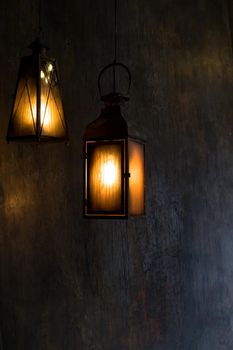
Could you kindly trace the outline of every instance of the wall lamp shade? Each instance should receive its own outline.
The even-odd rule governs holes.
[[[7,134],[7,141],[26,141],[39,143],[40,142],[51,142],[68,141],[68,130],[63,110],[58,76],[56,64],[56,60],[47,56],[47,47],[40,42],[40,39],[37,39],[28,47],[33,50],[31,56],[22,57],[21,59],[16,88]]]
[[[129,99],[119,94],[114,92],[101,98],[105,103],[105,107],[98,118],[87,126],[84,136],[84,217],[89,218],[128,218],[129,215],[144,215],[144,177],[145,147],[144,143],[129,127],[121,114],[120,105],[120,101]]]

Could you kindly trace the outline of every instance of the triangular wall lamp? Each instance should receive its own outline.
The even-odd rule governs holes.
[[[7,141],[36,142],[36,143],[45,142],[51,142],[68,141],[68,130],[66,121],[63,110],[56,62],[54,58],[48,57],[47,53],[48,47],[42,43],[39,37],[28,47],[32,50],[31,56],[22,57],[21,59],[16,88],[7,134]]]

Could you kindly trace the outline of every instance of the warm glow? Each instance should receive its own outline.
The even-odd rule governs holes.
[[[137,142],[129,141],[129,171],[130,175],[129,182],[129,213],[132,215],[140,215],[144,214],[144,145]]]
[[[43,70],[41,70],[40,75],[41,79],[44,80],[45,83],[48,84],[49,84],[50,80],[50,76],[52,71],[53,71],[53,67],[52,64],[49,64],[47,68],[47,74],[45,74]]]
[[[54,72],[53,67],[50,62],[41,72],[41,93],[40,114],[40,118],[41,136],[60,136],[64,131],[63,117],[63,113],[60,101],[60,96],[56,95],[57,91],[56,88],[56,84],[53,88],[50,86],[50,82],[53,77]],[[36,126],[37,111],[36,96],[31,94],[30,98],[31,104],[29,102],[29,108],[27,108],[27,113],[24,113],[24,124],[30,126]],[[55,95],[58,98],[55,102]],[[61,108],[58,110],[59,106]]]
[[[109,159],[103,165],[102,163],[101,176],[101,180],[102,184],[109,186],[111,186],[116,182],[117,178],[117,170],[113,160]]]
[[[89,190],[88,195],[89,193],[90,206],[92,211],[101,211],[112,212],[121,210],[121,202],[122,196],[121,187],[122,183],[121,166],[121,142],[112,144],[100,143],[89,143],[90,150],[89,167],[88,171],[89,175],[89,185],[88,183]]]
[[[58,125],[59,120],[55,119],[53,116],[53,112],[52,108],[55,106],[51,105],[51,103],[45,103],[47,102],[44,96],[41,100],[40,113],[40,123],[42,130],[42,134],[46,134],[45,133],[49,134],[53,133],[58,126],[57,123]],[[36,105],[34,104],[32,110],[33,108],[33,116],[36,116]],[[30,115],[27,119],[28,123],[30,120]],[[34,119],[35,124],[36,123],[36,119]]]
[[[51,63],[49,63],[48,66],[48,70],[50,73],[53,69],[53,67]]]
[[[45,100],[42,100],[41,104],[41,108],[40,119],[41,127],[43,127],[43,131],[49,131],[52,127],[52,120],[50,108],[49,104],[48,104],[46,109],[46,104]]]
[[[61,118],[63,117],[63,112],[60,116],[59,114],[55,100],[51,98],[47,98],[46,94],[41,96],[40,114],[40,118],[41,134],[51,136],[58,136],[64,132],[64,129]],[[21,103],[18,108],[16,116],[20,116],[20,119],[15,118],[15,123],[17,123],[19,130],[24,130],[24,133],[29,135],[34,133],[36,128],[37,110],[36,97],[35,95],[31,96],[30,103],[29,103],[28,99],[21,99]]]
[[[44,141],[46,137],[65,138],[67,134],[67,129],[64,117],[61,98],[59,88],[57,73],[55,65],[51,61],[44,58],[37,62],[34,56],[30,56],[22,59],[20,67],[19,76],[16,93],[14,101],[13,110],[8,130],[8,139],[24,138],[24,137],[29,139],[44,137]],[[38,66],[40,76],[38,82],[38,72],[37,68]]]
[[[48,131],[52,127],[51,122],[51,113],[49,104],[48,104],[46,109],[46,102],[44,98],[41,103],[40,122],[41,127]],[[36,102],[32,105],[32,114],[30,110],[29,108],[28,113],[25,113],[24,116],[24,123],[29,126],[34,122],[36,126]],[[33,113],[33,121],[32,119],[32,115]]]

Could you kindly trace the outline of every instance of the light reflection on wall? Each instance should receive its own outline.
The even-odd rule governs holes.
[[[17,217],[21,217],[24,212],[25,214],[25,209],[29,214],[31,208],[33,204],[33,199],[32,197],[25,189],[21,191],[17,187],[17,191],[12,192],[7,194],[4,205],[5,213],[6,217],[14,216]]]

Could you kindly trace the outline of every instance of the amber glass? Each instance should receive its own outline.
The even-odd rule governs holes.
[[[124,144],[123,140],[118,142],[87,142],[87,182],[86,186],[87,208],[87,214],[105,214],[112,215],[124,213]]]
[[[58,79],[55,61],[44,57],[40,57],[36,55],[32,55],[27,57],[22,58],[21,61],[13,108],[8,130],[7,138],[10,140],[24,138],[38,139],[47,138],[61,139],[66,138],[67,132],[64,116],[59,88]]]
[[[144,144],[130,140],[128,144],[129,160],[129,175],[130,173],[129,182],[129,215],[144,215],[144,204],[145,200],[144,195],[144,185],[145,181],[144,176],[145,178],[144,171]]]
[[[13,110],[8,132],[8,136],[13,137],[29,136],[33,136],[36,132],[36,87],[37,89],[36,80],[36,62],[30,57],[26,57],[21,59],[21,63],[19,73],[17,86],[15,98],[13,106]]]
[[[59,137],[65,137],[66,129],[63,110],[62,106],[60,93],[58,85],[58,81],[55,62],[43,59],[41,61],[41,72],[40,70],[41,87],[40,116],[41,134],[42,136]]]

